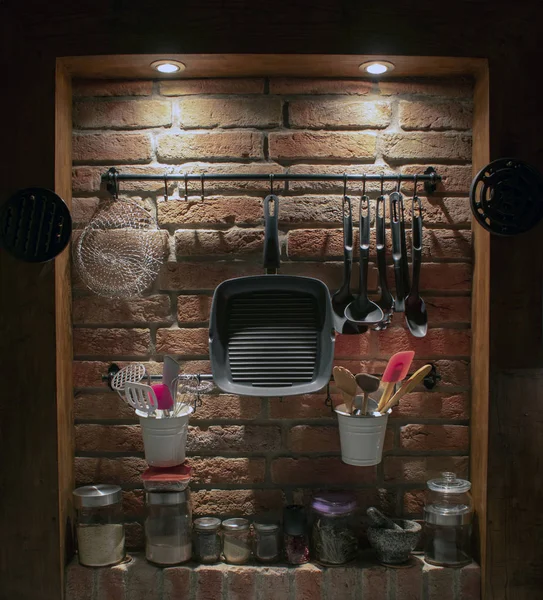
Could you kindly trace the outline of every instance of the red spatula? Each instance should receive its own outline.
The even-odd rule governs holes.
[[[412,362],[414,355],[414,351],[405,351],[394,354],[390,359],[387,365],[380,383],[383,384],[383,392],[377,408],[377,412],[381,412],[391,398],[395,384],[401,381],[406,377]]]

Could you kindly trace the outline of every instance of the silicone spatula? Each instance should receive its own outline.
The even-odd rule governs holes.
[[[157,401],[157,409],[164,411],[164,416],[170,416],[169,412],[173,407],[173,400],[172,395],[169,388],[167,384],[155,384],[151,386],[151,387],[155,394]]]
[[[419,369],[406,381],[402,385],[398,391],[393,395],[391,399],[383,408],[383,412],[387,412],[391,408],[397,405],[402,397],[410,392],[421,382],[432,369],[432,365],[428,364]]]
[[[405,351],[394,354],[390,359],[387,365],[381,380],[381,384],[383,388],[383,392],[376,411],[381,412],[383,408],[389,401],[394,390],[395,384],[403,380],[407,374],[411,365],[414,355],[414,351]]]

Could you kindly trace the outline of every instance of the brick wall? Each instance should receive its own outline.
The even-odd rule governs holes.
[[[471,174],[471,85],[464,81],[391,81],[378,84],[365,81],[240,79],[151,82],[80,82],[74,89],[74,219],[81,228],[106,193],[100,186],[100,174],[114,164],[125,172],[156,173],[246,172],[419,173],[432,164],[445,179],[434,196],[423,199],[425,224],[422,287],[430,318],[428,337],[417,341],[406,332],[400,314],[387,332],[337,337],[336,361],[357,372],[363,369],[379,374],[391,353],[412,347],[417,353],[416,367],[433,359],[443,379],[431,393],[421,388],[405,398],[390,419],[384,460],[378,467],[356,468],[341,463],[336,422],[324,402],[325,394],[279,399],[248,398],[215,393],[207,395],[191,421],[188,448],[194,469],[193,502],[195,514],[247,515],[266,510],[279,510],[285,502],[307,501],[316,488],[337,487],[355,489],[362,507],[375,503],[390,514],[420,517],[425,480],[445,469],[467,476],[468,448],[471,257],[470,211],[467,196]],[[186,202],[183,189],[171,184],[166,201],[162,182],[122,183],[121,193],[141,201],[153,211],[169,237],[169,259],[150,293],[134,301],[105,300],[74,286],[74,348],[76,483],[115,482],[123,485],[130,546],[142,546],[143,498],[139,476],[145,467],[141,436],[132,411],[100,381],[110,362],[142,361],[153,372],[160,372],[163,354],[177,354],[185,372],[208,372],[207,329],[211,294],[218,283],[230,277],[262,273],[262,200],[269,188],[262,182],[206,183],[206,199],[201,202],[199,185],[192,185]],[[333,183],[293,182],[274,186],[282,199],[280,223],[284,273],[319,277],[334,290],[342,278],[341,186]],[[362,186],[352,184],[348,191],[358,199]],[[370,286],[376,290],[376,271],[372,268]],[[367,186],[374,199],[378,185]]]

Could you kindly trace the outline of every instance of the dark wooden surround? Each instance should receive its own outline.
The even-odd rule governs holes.
[[[0,202],[17,189],[35,184],[54,189],[69,202],[71,191],[71,77],[153,77],[146,69],[153,55],[180,59],[187,63],[186,77],[260,75],[357,77],[357,67],[367,56],[380,54],[398,64],[394,75],[432,76],[467,73],[476,77],[473,169],[480,168],[492,158],[515,155],[543,169],[542,129],[538,75],[543,55],[539,32],[543,11],[533,2],[504,3],[461,0],[444,5],[426,0],[417,3],[321,2],[273,3],[259,9],[257,2],[164,2],[152,13],[148,3],[103,1],[62,3],[5,0],[0,6],[0,58],[4,83],[1,96],[3,142],[0,146]],[[541,474],[543,404],[542,283],[541,226],[523,237],[500,239],[475,228],[475,272],[473,292],[472,411],[471,475],[478,514],[479,545],[485,599],[539,599],[543,578],[543,524],[539,514],[543,505]],[[0,472],[0,600],[59,600],[62,596],[65,557],[70,553],[72,466],[71,308],[68,252],[52,263],[33,265],[17,262],[2,252],[0,256],[1,299],[0,362],[5,388],[0,400],[0,447],[3,463]]]

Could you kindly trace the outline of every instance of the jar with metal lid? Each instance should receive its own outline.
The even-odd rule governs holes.
[[[194,559],[199,562],[204,564],[215,563],[220,559],[221,549],[221,542],[220,531],[221,523],[220,519],[212,517],[204,517],[195,519],[193,529],[193,549]]]
[[[249,559],[251,554],[249,520],[242,518],[231,518],[222,522],[223,534],[223,553],[226,562],[233,564],[245,564]]]
[[[284,508],[283,516],[284,543],[286,559],[288,563],[293,565],[302,564],[309,562],[309,538],[307,528],[307,517],[305,507],[301,505],[289,505]]]
[[[280,557],[280,528],[277,523],[269,522],[259,522],[255,521],[253,524],[254,532],[254,537],[253,550],[255,557],[259,562],[266,563],[270,563],[277,562]]]
[[[425,560],[430,564],[449,567],[462,567],[471,562],[471,532],[473,512],[471,496],[469,492],[471,485],[469,481],[457,478],[454,473],[444,472],[440,478],[429,480],[427,484],[428,488],[427,497],[424,509],[425,551]]]
[[[181,563],[191,560],[192,546],[191,533],[192,525],[189,501],[189,489],[181,491],[146,491],[147,516],[145,522],[146,548],[146,556],[147,560],[158,565],[167,566]]]
[[[125,557],[125,535],[121,503],[122,493],[120,486],[107,484],[99,484],[76,488],[73,493],[76,510],[76,532],[79,558],[79,562],[83,565],[93,567],[99,567],[119,564]]]
[[[329,492],[316,495],[311,503],[312,517],[312,547],[315,560],[324,565],[339,565],[347,563],[356,557],[358,550],[358,540],[355,528],[356,499],[352,494],[344,492]]]

